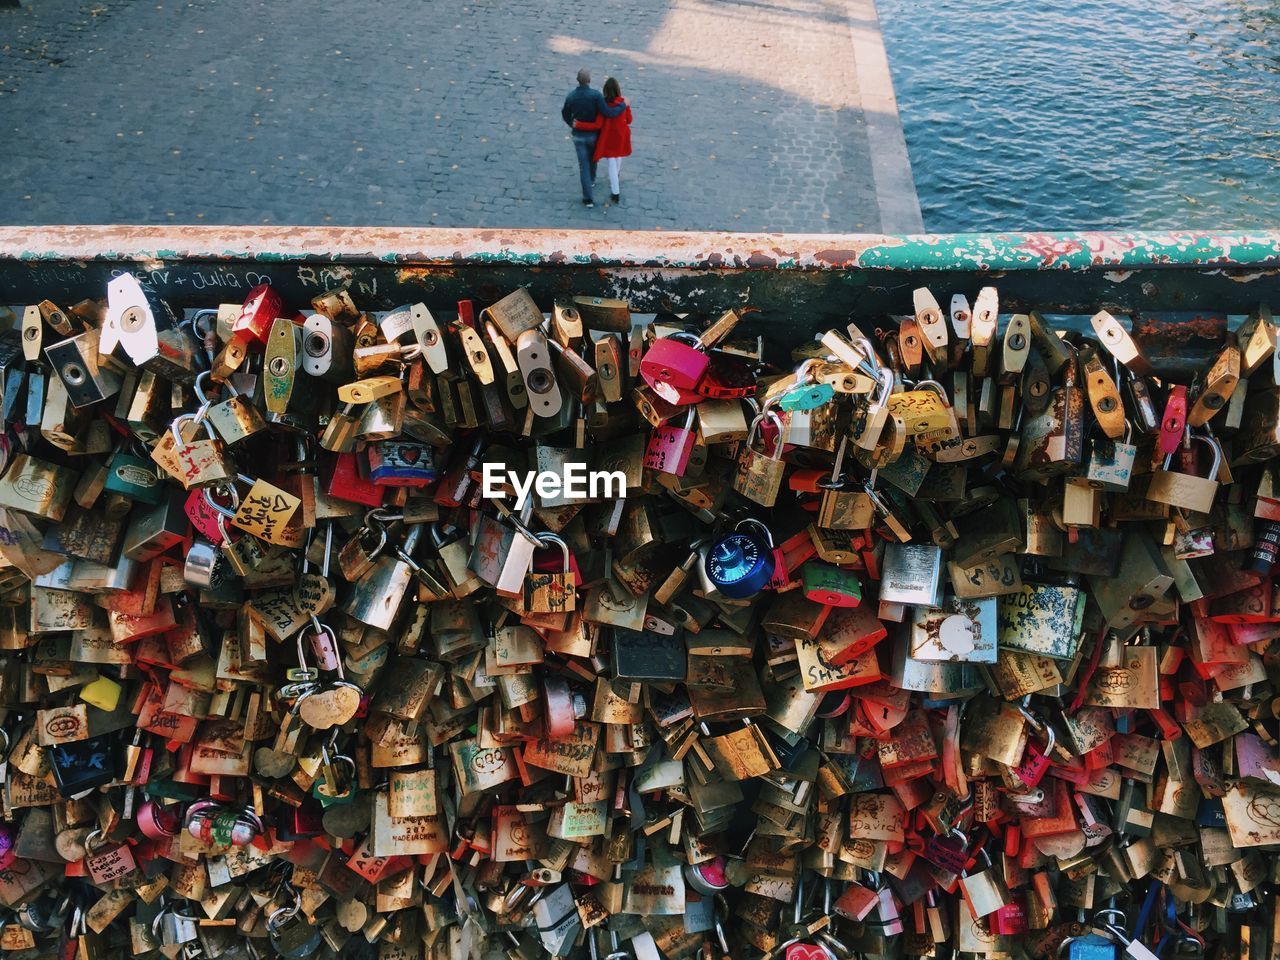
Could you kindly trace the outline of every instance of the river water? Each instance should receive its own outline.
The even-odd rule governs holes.
[[[1280,228],[1280,0],[1077,0],[877,0],[926,230],[937,232],[1040,229],[1219,229]]]

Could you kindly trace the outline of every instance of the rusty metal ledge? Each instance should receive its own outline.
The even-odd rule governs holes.
[[[1107,233],[1103,232],[904,235],[778,234],[500,229],[373,228],[165,226],[0,227],[0,260],[39,261],[76,261],[335,262],[432,265],[486,265],[630,267],[704,269],[961,271],[1084,270],[1154,267],[1211,267],[1231,269],[1280,269],[1280,230],[1251,233]]]
[[[545,311],[559,298],[578,295],[625,298],[637,313],[668,311],[710,314],[740,304],[759,309],[741,329],[787,347],[821,329],[854,320],[870,330],[888,315],[910,313],[914,288],[928,285],[945,305],[954,292],[973,297],[984,284],[997,286],[1002,314],[1034,308],[1048,314],[1089,315],[1101,308],[1141,317],[1162,344],[1171,370],[1186,377],[1209,355],[1207,341],[1194,348],[1165,334],[1171,315],[1243,314],[1261,302],[1280,305],[1280,231],[1244,234],[1167,233],[1151,234],[1053,233],[874,236],[479,229],[71,226],[0,229],[0,304],[23,305],[48,298],[68,303],[103,295],[112,276],[128,271],[178,309],[243,301],[250,288],[267,281],[289,302],[303,308],[319,292],[347,284],[363,309],[378,310],[420,300],[434,310],[452,311],[461,298],[486,304],[524,286]]]

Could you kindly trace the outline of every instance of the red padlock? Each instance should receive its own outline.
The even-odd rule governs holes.
[[[1183,385],[1175,385],[1171,390],[1160,425],[1159,444],[1160,454],[1171,455],[1177,450],[1182,441],[1186,427],[1187,387]]]
[[[1056,735],[1052,726],[1040,723],[1030,712],[1023,709],[1023,714],[1035,730],[1047,732],[1047,744],[1042,748],[1035,739],[1029,739],[1022,759],[1013,772],[1028,790],[1038,786],[1051,765],[1050,754],[1056,742]]]
[[[1011,892],[1009,902],[999,908],[989,917],[988,922],[992,932],[999,935],[1020,936],[1028,932],[1028,922],[1023,895]]]
[[[640,362],[640,372],[643,379],[658,395],[672,403],[687,404],[696,403],[702,398],[697,389],[710,364],[710,358],[701,347],[701,340],[688,334],[676,334],[656,340],[649,348]]]
[[[321,472],[322,491],[328,496],[370,507],[376,507],[382,504],[384,488],[374,483],[362,474],[359,468],[359,459],[356,453],[338,453],[324,463]]]
[[[644,468],[680,477],[685,474],[695,443],[695,433],[693,426],[695,408],[690,406],[683,426],[677,427],[667,423],[653,430],[649,438],[643,463]]]
[[[740,399],[754,396],[758,391],[757,370],[755,365],[745,357],[721,351],[717,351],[710,355],[710,362],[696,389],[701,396],[711,399]]]
[[[561,552],[553,548],[540,548],[534,552],[531,564],[531,570],[541,573],[558,573],[562,571],[563,561]],[[569,558],[569,570],[573,574],[575,583],[580,584],[584,582],[574,554],[570,549]]]
[[[277,317],[289,316],[291,312],[286,312],[282,298],[277,291],[268,284],[263,283],[250,291],[232,328],[232,336],[242,341],[254,340],[265,345],[272,324]]]
[[[887,629],[876,615],[874,606],[869,604],[864,606],[848,607],[833,611],[827,622],[826,627],[819,641],[819,645],[825,659],[835,667],[852,661],[874,647],[879,641],[887,636]]]

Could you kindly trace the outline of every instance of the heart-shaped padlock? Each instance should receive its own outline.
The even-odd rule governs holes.
[[[308,695],[298,704],[298,712],[301,719],[311,727],[317,730],[325,730],[345,724],[354,717],[359,709],[362,696],[360,689],[353,684],[337,681],[331,686]]]

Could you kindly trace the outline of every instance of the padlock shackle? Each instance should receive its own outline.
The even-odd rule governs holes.
[[[740,530],[743,526],[750,525],[758,528],[764,540],[770,549],[774,548],[774,544],[771,532],[763,522],[753,518],[747,518],[738,522],[734,527],[735,531]]]
[[[784,426],[780,417],[772,408],[772,404],[766,404],[760,413],[753,419],[748,431],[746,443],[748,449],[754,450],[754,443],[759,431],[759,424],[766,418],[775,424],[778,430],[778,437],[775,450],[772,454],[768,454],[769,459],[780,462],[784,445],[783,438]]]
[[[667,339],[686,344],[700,351],[705,352],[701,336],[687,331],[678,331],[660,339]]]
[[[1192,432],[1188,428],[1188,443],[1198,441],[1207,444],[1210,448],[1213,457],[1206,479],[1216,482],[1222,463],[1222,453],[1221,446],[1215,438],[1207,434],[1199,434]],[[1173,452],[1169,452],[1164,458],[1162,469],[1168,471],[1172,463]]]
[[[212,381],[212,371],[205,370],[201,372],[196,376],[193,386],[200,410],[210,404],[210,399],[205,391],[205,387]]]
[[[539,545],[534,549],[549,549],[554,546],[559,548],[562,554],[563,564],[563,574],[571,571],[571,558],[569,546],[563,538],[551,532],[540,532],[533,535]]]
[[[819,480],[817,484],[821,489],[841,490],[847,483],[841,469],[845,460],[848,442],[848,437],[846,433],[842,436],[836,452],[831,474],[828,479]]]
[[[892,370],[886,367],[881,367],[877,372],[878,383],[882,390],[884,396],[874,395],[869,405],[879,407],[886,406],[896,384],[896,379]]]

